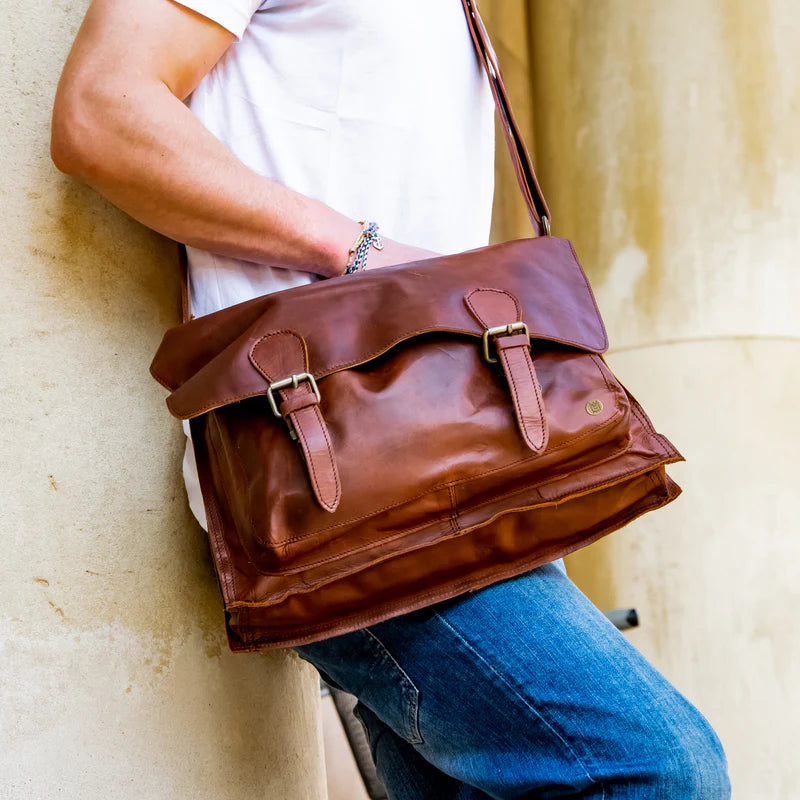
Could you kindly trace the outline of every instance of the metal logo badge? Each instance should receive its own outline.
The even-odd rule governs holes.
[[[585,407],[587,412],[591,415],[597,415],[601,413],[603,409],[603,403],[598,399],[588,401]]]

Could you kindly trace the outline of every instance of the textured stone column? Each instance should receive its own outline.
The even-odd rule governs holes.
[[[164,392],[148,374],[148,366],[165,328],[179,321],[178,285],[173,246],[126,217],[93,191],[58,173],[49,158],[49,120],[56,80],[87,3],[54,2],[44,6],[14,0],[4,5],[0,29],[0,95],[3,99],[0,235],[2,246],[0,461],[0,516],[2,611],[0,618],[0,796],[6,800],[74,799],[311,800],[325,796],[316,672],[292,652],[266,655],[231,655],[224,640],[222,606],[203,533],[189,515],[180,474],[183,433],[164,407]]]
[[[735,797],[762,800],[800,795],[796,748],[799,730],[800,606],[797,465],[800,442],[800,269],[800,137],[800,17],[790,0],[667,3],[606,0],[533,1],[531,30],[537,166],[554,215],[554,233],[572,239],[591,279],[613,343],[608,362],[688,460],[670,470],[685,492],[670,508],[651,514],[567,561],[571,574],[601,607],[637,606],[643,624],[630,638],[705,714],[719,730],[729,756]]]

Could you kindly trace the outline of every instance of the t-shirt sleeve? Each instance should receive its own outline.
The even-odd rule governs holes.
[[[263,4],[264,0],[173,0],[179,4],[190,9],[214,21],[235,35],[236,39],[239,40],[256,10]]]

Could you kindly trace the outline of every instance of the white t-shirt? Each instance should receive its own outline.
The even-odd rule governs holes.
[[[326,204],[355,220],[373,219],[387,237],[446,255],[488,244],[494,184],[494,107],[488,81],[477,59],[460,0],[234,0],[176,0],[230,30],[238,38],[187,99],[188,107],[239,159],[256,172]],[[240,260],[191,248],[187,248],[190,312],[198,317],[263,294],[323,279],[319,275]],[[190,438],[183,466],[190,506],[203,528],[206,524]]]

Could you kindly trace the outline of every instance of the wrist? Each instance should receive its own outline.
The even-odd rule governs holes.
[[[357,222],[343,216],[332,223],[320,242],[319,273],[328,278],[344,275],[347,265],[350,249],[361,232],[362,226]]]
[[[326,277],[336,277],[368,269],[367,261],[368,255],[370,263],[378,260],[384,247],[384,238],[379,233],[377,223],[367,220],[356,222],[348,219],[339,222],[326,240],[323,248],[324,254],[320,261],[321,267],[318,271]]]

